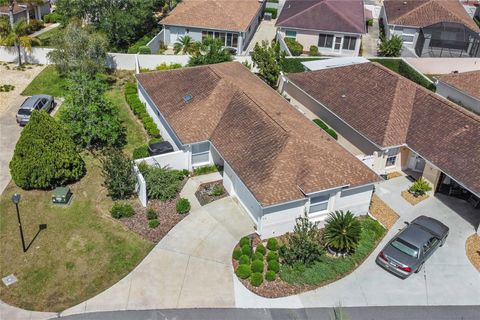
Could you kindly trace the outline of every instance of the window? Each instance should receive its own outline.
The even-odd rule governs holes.
[[[309,213],[318,212],[320,212],[328,210],[328,205],[330,197],[330,195],[321,195],[323,196],[312,197],[310,200],[310,206]]]
[[[232,37],[232,47],[235,47],[235,49],[238,45],[238,34],[233,34]]]
[[[208,34],[208,32],[206,31],[202,31],[202,40],[206,38],[207,38]]]
[[[356,43],[356,39],[355,37],[345,36],[344,38],[343,47],[341,47],[345,50],[355,50]]]
[[[413,43],[416,32],[416,29],[403,28],[402,32],[401,37],[403,41],[404,42],[409,43]]]
[[[398,153],[399,149],[400,148],[391,148],[393,149],[389,149],[387,153],[386,167],[390,167],[395,166]]]
[[[333,37],[333,35],[320,34],[319,37],[318,47],[331,48],[332,48],[334,35]]]
[[[439,240],[437,238],[433,237],[429,239],[430,240],[426,242],[423,247],[424,251],[425,254],[431,253],[429,252],[436,247],[439,242]]]
[[[285,33],[285,38],[291,38],[296,39],[296,33],[297,35],[296,31],[287,30]]]
[[[203,142],[191,145],[192,155],[192,164],[198,164],[202,163],[209,162],[210,158],[209,152],[210,148],[210,144],[207,140],[207,142]]]
[[[417,258],[418,256],[419,249],[416,247],[406,242],[399,238],[397,238],[391,243],[391,247],[392,246],[398,250],[412,257]]]
[[[226,35],[226,39],[225,46],[228,47],[232,47],[236,48],[238,45],[238,34],[227,33]]]

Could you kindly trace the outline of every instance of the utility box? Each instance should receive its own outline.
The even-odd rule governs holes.
[[[66,187],[58,187],[53,191],[52,198],[52,202],[55,204],[68,204],[72,195],[70,188]]]

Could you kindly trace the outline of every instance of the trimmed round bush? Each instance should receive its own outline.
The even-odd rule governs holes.
[[[309,55],[312,56],[319,56],[319,51],[317,46],[313,45],[310,46]]]
[[[278,252],[270,251],[269,251],[266,258],[268,262],[269,261],[277,261],[279,260],[279,256]]]
[[[125,217],[129,217],[134,216],[135,212],[133,208],[130,204],[125,204],[115,203],[112,207],[110,212],[113,218],[118,219]]]
[[[256,260],[252,262],[251,266],[252,272],[257,272],[262,273],[264,270],[264,265],[263,261],[257,260]]]
[[[243,245],[241,248],[242,254],[244,254],[250,256],[251,252],[251,248],[250,245],[246,244],[247,245]]]
[[[265,275],[265,279],[268,281],[274,281],[276,278],[276,273],[274,271],[268,270],[270,271],[267,271]]]
[[[260,253],[259,252],[255,252],[252,256],[252,260],[258,260],[262,261],[264,260],[264,256]]]
[[[150,226],[148,227],[154,229],[158,227],[160,223],[158,219],[152,219],[154,220],[149,220],[148,225]]]
[[[135,160],[144,158],[149,157],[148,147],[147,145],[143,145],[139,147],[134,149],[133,152],[133,159]]]
[[[189,212],[191,208],[191,206],[189,200],[185,198],[181,198],[177,201],[176,206],[176,211],[181,214],[184,214]]]
[[[251,275],[251,277],[250,282],[252,286],[257,287],[259,287],[263,282],[263,274],[258,272],[256,272]]]
[[[245,245],[250,245],[250,239],[246,236],[241,238],[239,243],[241,248],[242,247]]]
[[[146,46],[140,46],[138,50],[138,53],[141,54],[151,54],[151,50],[150,47]]]
[[[157,212],[154,209],[150,208],[149,210],[148,208],[147,215],[147,219],[149,220],[153,220],[158,218]]]
[[[241,250],[237,249],[235,249],[232,254],[233,259],[237,260],[238,261],[242,255],[242,254]]]
[[[247,279],[252,274],[250,265],[244,264],[242,264],[238,266],[235,272],[238,277],[242,279]]]
[[[266,254],[266,249],[264,245],[263,244],[259,244],[256,248],[255,252],[264,255]]]
[[[250,264],[250,257],[247,255],[244,254],[240,256],[239,260],[239,264]]]
[[[274,271],[272,272],[278,273],[280,270],[280,266],[279,262],[275,261],[276,260],[272,260],[268,262],[268,264],[267,269],[270,271]]]
[[[271,238],[267,240],[267,246],[268,250],[273,251],[277,251],[278,249],[278,240],[274,238]]]

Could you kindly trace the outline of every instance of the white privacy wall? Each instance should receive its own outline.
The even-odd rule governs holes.
[[[351,189],[344,189],[336,195],[335,204],[335,210],[351,211],[355,215],[364,215],[369,211],[369,207],[371,199],[373,193],[374,185],[369,185]]]
[[[181,150],[177,151],[168,153],[140,159],[135,160],[135,162],[138,166],[138,164],[144,162],[150,166],[168,167],[170,169],[178,170],[182,170],[186,169],[189,170],[189,161],[190,153],[186,151]]]

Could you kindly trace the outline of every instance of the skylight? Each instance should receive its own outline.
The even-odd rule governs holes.
[[[194,97],[190,94],[188,94],[184,96],[183,97],[184,102],[188,102]]]

